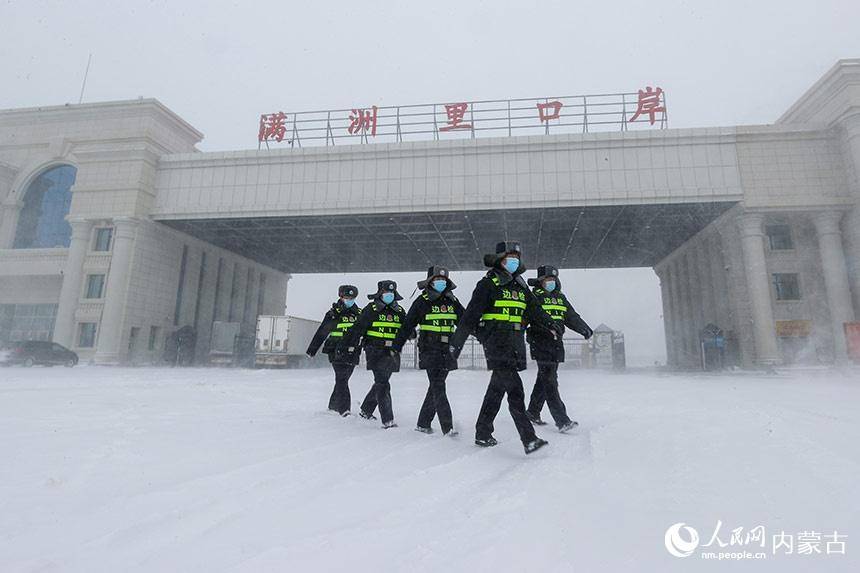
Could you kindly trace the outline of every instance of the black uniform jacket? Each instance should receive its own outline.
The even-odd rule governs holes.
[[[458,320],[463,316],[465,309],[453,293],[449,289],[439,293],[427,288],[412,304],[400,332],[392,345],[396,351],[400,352],[405,344],[407,339],[413,337],[416,327],[422,323],[427,315],[438,314],[456,314]],[[428,330],[420,330],[418,337],[419,369],[436,369],[453,370],[457,369],[457,362],[450,350],[450,339],[454,333],[433,332]]]
[[[406,315],[405,309],[395,301],[387,305],[377,298],[372,301],[361,311],[361,315],[355,326],[349,329],[349,332],[345,338],[345,343],[352,347],[363,347],[365,351],[367,370],[386,370],[390,372],[399,372],[400,366],[400,353],[393,350],[393,339],[378,338],[367,335],[368,330],[372,328],[373,322],[389,322],[396,321],[402,324]]]
[[[563,338],[557,331],[550,331],[539,324],[528,324],[526,339],[530,348],[532,359],[538,362],[553,362],[557,363],[564,362],[565,356]],[[575,310],[565,295],[558,290],[548,293],[542,289],[538,288],[533,292],[542,303],[548,302],[566,307],[563,320],[555,321],[560,325],[571,329],[587,338],[591,335],[591,329]]]
[[[360,351],[357,346],[350,347],[346,345],[345,337],[329,336],[333,331],[337,330],[337,325],[342,322],[342,317],[351,322],[357,322],[361,312],[360,308],[354,305],[348,309],[339,299],[325,315],[322,322],[313,337],[307,350],[308,355],[314,356],[322,345],[322,352],[328,355],[330,363],[358,365],[360,357]]]
[[[451,341],[452,346],[459,352],[469,335],[473,333],[483,346],[488,369],[508,369],[525,370],[527,362],[524,335],[524,325],[492,320],[482,321],[482,315],[493,312],[494,301],[500,298],[503,288],[517,294],[522,290],[526,304],[523,320],[534,324],[544,325],[548,330],[553,328],[553,319],[541,308],[540,304],[518,273],[513,275],[499,268],[493,268],[477,284]]]

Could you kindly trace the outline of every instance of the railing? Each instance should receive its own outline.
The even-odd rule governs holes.
[[[53,275],[63,272],[68,254],[68,248],[50,248],[48,249],[0,249],[0,275],[17,276],[44,275],[48,274]]]
[[[661,88],[647,88],[637,92],[500,100],[493,100],[396,106],[388,106],[301,112],[276,112],[259,116],[258,149],[271,143],[285,143],[293,147],[375,142],[380,143],[422,140],[459,139],[521,135],[544,135],[552,133],[587,133],[597,131],[625,131],[633,129],[656,127],[662,129],[668,126],[665,93]]]

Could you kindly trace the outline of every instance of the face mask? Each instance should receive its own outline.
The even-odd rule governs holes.
[[[387,304],[391,304],[394,301],[395,297],[394,293],[388,292],[381,294],[381,299],[383,303]]]
[[[548,281],[544,283],[544,288],[547,292],[551,292],[555,290],[556,286],[556,282],[554,281]]]
[[[508,272],[512,274],[516,272],[519,267],[520,263],[519,259],[514,257],[507,257],[503,262],[504,267]]]
[[[447,281],[444,279],[438,279],[433,281],[432,281],[431,285],[432,289],[440,293],[444,291],[447,286]]]
[[[350,308],[354,305],[355,301],[354,299],[342,299],[343,303],[346,308]]]

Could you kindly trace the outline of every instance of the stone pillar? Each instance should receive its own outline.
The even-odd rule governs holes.
[[[68,253],[63,272],[63,277],[53,335],[53,340],[59,344],[69,347],[76,345],[74,328],[75,324],[75,313],[77,309],[81,293],[83,274],[83,265],[89,247],[91,236],[92,222],[81,219],[70,219],[69,221],[72,231]]]
[[[776,365],[780,362],[775,329],[770,288],[770,280],[767,269],[765,257],[763,227],[764,215],[749,212],[739,217],[739,224],[741,232],[744,267],[750,300],[756,353],[756,363],[768,366]]]
[[[114,245],[105,292],[105,298],[101,322],[99,328],[97,349],[94,362],[102,364],[118,364],[123,358],[123,329],[125,305],[136,233],[139,220],[123,217],[114,219]]]
[[[680,312],[677,281],[677,266],[674,261],[666,268],[669,297],[670,320],[669,331],[670,329],[671,356],[671,365],[676,368],[681,368],[681,352],[679,346],[681,337],[679,324],[680,322]]]
[[[813,214],[813,221],[816,229],[820,252],[823,275],[827,296],[827,301],[830,314],[835,348],[834,352],[837,362],[843,362],[847,360],[847,350],[843,324],[854,320],[855,315],[852,302],[847,269],[840,228],[839,224],[843,214],[838,211],[827,211]]]
[[[13,245],[18,218],[21,207],[17,202],[7,202],[0,204],[0,249],[11,249]]]
[[[667,272],[667,268],[665,267],[659,271],[655,268],[654,270],[657,275],[660,282],[660,286],[662,307],[662,313],[664,329],[664,335],[666,350],[666,357],[667,365],[672,365],[671,352],[671,317],[669,287]]]

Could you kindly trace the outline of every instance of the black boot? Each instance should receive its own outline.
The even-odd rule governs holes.
[[[548,445],[548,442],[542,439],[538,438],[534,440],[525,444],[524,445],[525,453],[530,454],[547,445]]]
[[[475,438],[475,444],[482,447],[492,447],[498,445],[498,441],[494,437],[490,436],[487,438]]]

